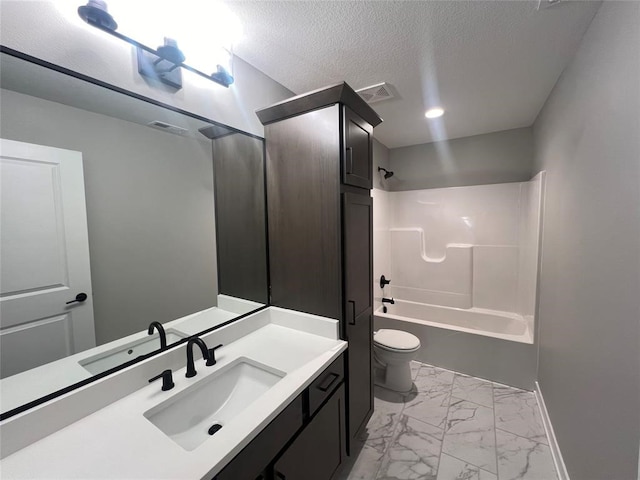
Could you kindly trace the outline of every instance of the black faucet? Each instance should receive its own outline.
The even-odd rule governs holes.
[[[160,343],[161,345],[160,350],[164,350],[167,346],[166,335],[165,331],[161,323],[154,321],[149,325],[148,330],[148,335],[152,335],[154,332],[154,327],[158,331],[160,339]]]
[[[200,337],[189,338],[187,345],[187,370],[185,375],[187,378],[191,378],[197,374],[195,368],[193,352],[193,345],[196,344],[201,348],[202,355],[205,360],[209,361],[210,357],[209,351],[207,345]]]
[[[382,303],[385,304],[383,303],[395,304],[395,301],[392,297],[391,299],[387,298],[382,298]]]

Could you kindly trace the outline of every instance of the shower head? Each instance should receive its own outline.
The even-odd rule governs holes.
[[[384,171],[384,178],[387,179],[393,176],[394,175],[394,171],[390,171],[382,167],[378,167],[378,171]]]

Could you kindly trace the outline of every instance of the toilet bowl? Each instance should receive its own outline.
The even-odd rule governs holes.
[[[374,333],[374,341],[373,345],[376,373],[374,378],[375,384],[397,392],[409,392],[412,387],[412,381],[410,363],[414,358],[416,353],[420,347],[420,340],[413,334],[399,330],[381,329]]]

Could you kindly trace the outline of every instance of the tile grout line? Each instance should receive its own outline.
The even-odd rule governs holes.
[[[481,404],[477,402],[456,396],[451,395],[451,398],[454,398],[458,400],[466,402],[471,403],[474,405],[482,407],[492,409],[493,411],[494,407],[492,406],[490,407],[486,405]]]
[[[492,409],[493,413],[494,425],[494,436],[495,448],[496,470],[496,480],[500,480],[499,473],[499,461],[498,454],[497,431],[497,421],[496,417],[495,398],[495,386],[493,381],[491,385],[492,393],[492,403],[493,407]]]
[[[455,381],[456,373],[454,373],[451,384],[448,401],[446,417],[445,418],[445,426],[444,424],[442,439],[440,443],[440,451],[438,461],[438,466],[436,470],[436,479],[440,470],[444,446],[445,438],[447,433],[447,429],[450,411],[452,394]]]
[[[500,431],[523,439],[528,440],[535,443],[546,446],[550,446],[548,444],[534,439],[530,437],[528,437],[511,432],[503,428],[496,428],[496,430],[500,430]],[[546,433],[545,436],[546,438]]]
[[[468,465],[470,465],[476,468],[480,471],[481,470],[483,471],[497,476],[497,474],[494,474],[488,470],[472,463],[467,460],[462,459],[456,456],[449,453],[445,453],[443,452],[442,454],[449,456],[456,459],[457,460]]]

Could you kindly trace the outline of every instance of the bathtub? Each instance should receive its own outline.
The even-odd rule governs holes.
[[[434,305],[396,299],[394,305],[387,305],[388,310],[385,314],[381,306],[374,311],[374,329],[387,328],[407,331],[417,336],[422,344],[416,355],[416,360],[425,363],[527,390],[533,390],[536,378],[537,360],[537,351],[529,322],[521,316],[516,314],[476,308],[464,309]]]
[[[376,310],[375,315],[392,319],[423,324],[430,326],[480,335],[523,343],[532,344],[533,338],[527,321],[519,314],[476,308],[464,309],[420,303],[396,299],[393,305],[387,304],[387,313],[383,312],[382,306]]]

